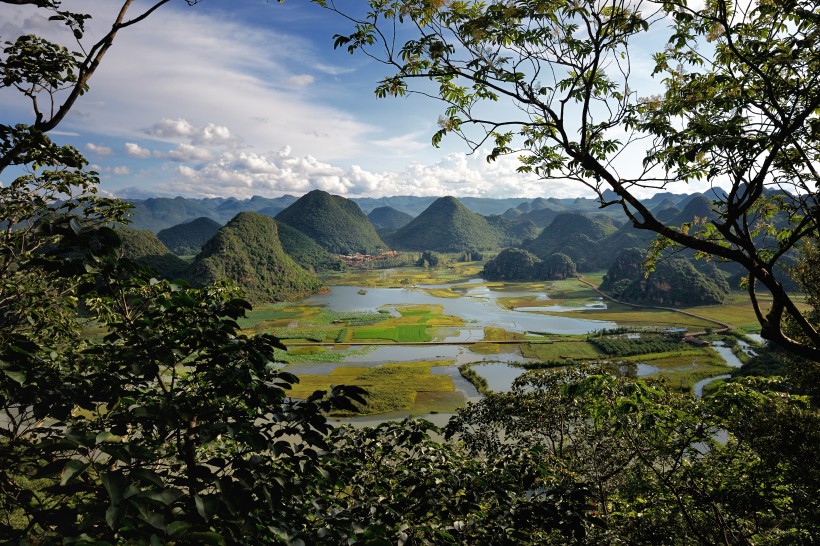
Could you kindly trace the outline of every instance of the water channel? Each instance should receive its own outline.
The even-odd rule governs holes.
[[[499,298],[528,297],[536,301],[549,300],[547,293],[505,288],[497,289],[486,286],[481,279],[451,284],[428,285],[418,288],[365,288],[358,286],[333,286],[329,292],[307,298],[304,303],[324,306],[336,312],[375,312],[387,310],[398,316],[396,308],[405,305],[441,305],[443,314],[459,317],[464,320],[466,326],[441,328],[436,332],[438,339],[450,342],[480,341],[484,336],[484,327],[495,327],[519,333],[583,334],[598,330],[616,328],[617,324],[612,322],[546,315],[544,311],[558,311],[570,309],[559,306],[530,306],[511,310],[498,305]],[[487,380],[490,389],[498,392],[509,390],[515,378],[524,373],[523,369],[513,365],[526,360],[517,349],[512,347],[497,354],[486,355],[472,352],[467,346],[454,344],[425,346],[387,345],[357,352],[340,362],[317,364],[292,364],[289,370],[294,373],[327,374],[339,366],[377,366],[390,362],[432,361],[437,360],[452,361],[454,365],[434,367],[431,373],[449,375],[453,380],[456,390],[462,393],[467,401],[479,400],[480,396],[471,383],[462,378],[456,367],[463,364],[472,363],[476,372]],[[368,425],[405,417],[407,412],[387,414],[342,420],[353,424]],[[715,350],[732,366],[740,367],[741,363],[728,347],[715,346]],[[650,365],[638,363],[637,376],[650,375],[660,370]],[[425,289],[449,289],[462,297],[439,297]],[[695,393],[700,395],[704,385],[719,377],[711,377],[695,384]],[[600,309],[603,304],[595,299],[581,308]],[[444,423],[450,416],[446,414],[424,416]]]

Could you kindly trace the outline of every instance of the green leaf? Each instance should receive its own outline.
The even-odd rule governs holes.
[[[191,525],[183,521],[174,521],[169,524],[166,528],[166,532],[170,538],[178,538],[184,535],[191,527]]]
[[[69,483],[90,466],[90,463],[85,463],[77,459],[71,459],[66,464],[61,473],[61,478],[60,485],[64,486]]]
[[[94,442],[98,444],[105,443],[111,443],[120,442],[122,438],[119,436],[114,434],[110,431],[103,431],[98,433]]]
[[[195,495],[195,503],[197,511],[204,519],[208,520],[216,513],[219,503],[218,497],[212,495],[208,496]]]
[[[3,371],[6,376],[15,381],[21,385],[25,384],[26,377],[25,372],[21,371],[9,370],[4,369]]]
[[[213,532],[197,532],[187,535],[190,544],[206,544],[220,546],[224,545],[225,541],[220,534]]]
[[[110,471],[108,472],[101,473],[101,480],[111,499],[112,504],[116,505],[120,503],[123,497],[123,494],[127,486],[127,482],[121,471]]]

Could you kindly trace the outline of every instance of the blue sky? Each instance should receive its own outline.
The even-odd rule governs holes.
[[[349,22],[304,0],[292,0],[282,3],[259,0],[205,0],[191,8],[180,0],[164,6],[145,21],[123,31],[91,82],[91,88],[52,137],[80,148],[101,175],[103,192],[123,197],[183,195],[193,197],[299,195],[316,188],[347,197],[401,195],[444,195],[497,197],[572,197],[585,194],[577,183],[558,181],[545,182],[515,173],[516,159],[511,157],[487,164],[484,151],[467,156],[464,143],[452,137],[436,150],[430,143],[442,105],[420,97],[377,99],[372,92],[378,80],[387,73],[383,67],[365,57],[333,49],[333,34],[349,31]],[[26,31],[54,37],[59,25],[49,24],[37,9],[3,5],[0,34],[4,40]],[[87,38],[92,39],[109,26],[119,2],[94,0],[63,0],[64,9],[94,14]],[[5,121],[24,122],[30,119],[27,107],[4,89],[0,94],[0,113]],[[148,3],[136,1],[133,14]]]

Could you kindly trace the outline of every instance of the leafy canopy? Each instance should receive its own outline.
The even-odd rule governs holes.
[[[439,99],[444,107],[432,144],[451,134],[463,139],[472,151],[488,144],[491,160],[503,154],[517,154],[521,160],[519,171],[550,179],[571,179],[595,192],[602,207],[619,206],[635,227],[658,234],[654,257],[676,245],[693,249],[701,256],[737,264],[745,270],[746,284],[765,337],[801,356],[820,361],[820,337],[815,324],[802,315],[793,295],[784,286],[784,261],[791,260],[804,238],[818,239],[818,175],[820,116],[820,23],[813,0],[737,3],[726,0],[714,0],[700,8],[680,0],[659,1],[599,0],[444,2],[436,0],[372,0],[363,14],[329,0],[316,0],[321,5],[346,17],[354,26],[350,33],[335,36],[335,46],[370,56],[391,70],[375,89],[380,98],[415,93]],[[640,192],[694,180],[705,181],[716,190],[712,216],[678,226],[666,224],[641,203]],[[662,90],[655,96],[642,96],[635,84],[632,50],[651,44],[650,37],[666,36],[666,45],[653,56],[653,74]],[[801,334],[790,335],[784,327],[787,316]],[[771,294],[771,304],[758,297],[758,288]]]

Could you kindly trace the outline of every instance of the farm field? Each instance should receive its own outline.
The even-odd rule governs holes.
[[[371,394],[368,405],[362,409],[363,414],[451,412],[477,393],[458,371],[483,362],[506,362],[509,367],[539,368],[538,362],[560,365],[592,361],[616,361],[632,367],[641,376],[663,379],[676,388],[688,390],[699,380],[731,371],[720,355],[708,347],[692,347],[670,338],[662,331],[670,327],[694,332],[718,328],[722,321],[749,330],[756,320],[742,293],[733,294],[727,306],[686,309],[688,315],[672,310],[631,307],[607,301],[607,309],[601,308],[601,295],[588,285],[576,279],[543,283],[488,283],[474,278],[477,266],[469,263],[442,269],[402,268],[363,271],[329,277],[330,292],[301,301],[258,307],[239,323],[246,335],[268,333],[279,337],[289,349],[276,357],[302,380],[292,390],[292,396],[303,397],[336,384],[351,384],[365,387]],[[577,324],[578,333],[553,332],[554,325]],[[470,373],[480,375],[483,366],[475,366]],[[600,276],[587,275],[586,280],[600,281]],[[623,331],[642,340],[626,339]]]

